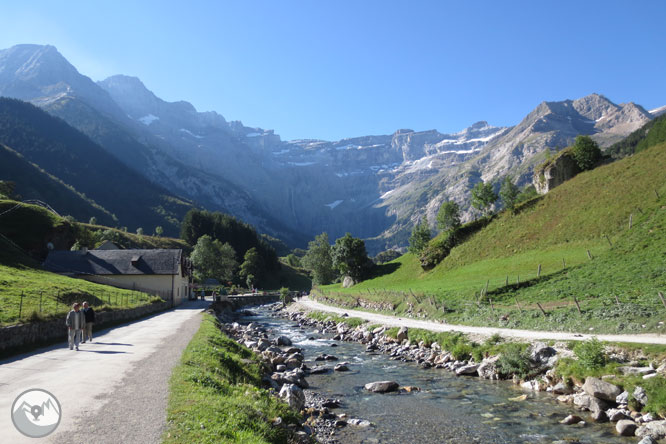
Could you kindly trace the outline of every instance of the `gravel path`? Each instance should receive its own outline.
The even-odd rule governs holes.
[[[92,343],[81,344],[80,351],[70,351],[65,344],[50,347],[0,362],[0,412],[9,412],[13,401],[18,394],[30,388],[41,388],[50,392],[59,400],[62,410],[61,423],[53,434],[39,440],[24,437],[13,427],[9,414],[0,414],[0,443],[44,442],[73,444],[86,443],[159,443],[166,426],[166,408],[168,397],[168,380],[184,349],[200,326],[201,313],[208,303],[199,301],[185,303],[175,309],[132,323],[97,332]]]
[[[97,444],[137,443],[159,443],[166,426],[166,410],[169,392],[168,384],[173,367],[177,364],[183,351],[200,326],[201,314],[191,322],[186,322],[172,335],[164,340],[162,346],[152,354],[135,365],[112,392],[97,396],[96,401],[104,403],[104,407],[93,414],[84,414],[76,420],[75,429],[55,434],[53,441],[62,444],[78,444],[86,442],[93,442]]]
[[[612,342],[624,342],[666,345],[666,335],[656,334],[629,334],[625,335],[589,334],[580,334],[560,332],[536,331],[489,327],[480,327],[457,325],[395,317],[376,313],[347,309],[323,304],[304,297],[296,302],[295,309],[301,307],[306,310],[313,310],[329,312],[339,314],[347,313],[349,316],[361,318],[371,322],[396,327],[418,328],[438,332],[455,331],[473,335],[490,336],[497,333],[504,337],[508,337],[532,340],[588,340],[595,336],[598,340]]]

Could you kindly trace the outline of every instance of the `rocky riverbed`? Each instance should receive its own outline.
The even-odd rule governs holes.
[[[649,414],[643,415],[629,408],[628,393],[620,393],[617,387],[601,379],[588,378],[585,385],[568,387],[555,377],[552,367],[569,350],[537,343],[530,347],[531,362],[539,376],[528,381],[514,381],[516,385],[494,382],[500,378],[494,365],[498,357],[489,357],[480,362],[455,360],[451,354],[437,345],[412,344],[405,328],[396,339],[385,336],[383,326],[369,331],[365,325],[352,329],[345,324],[328,321],[316,321],[301,313],[276,310],[263,308],[255,323],[226,323],[227,333],[262,356],[267,368],[267,381],[278,395],[305,415],[306,420],[300,433],[304,439],[311,435],[321,442],[402,442],[406,439],[416,442],[581,442],[649,443],[666,436],[666,421]],[[627,365],[626,372],[640,372],[649,377],[664,369],[642,368]],[[632,394],[635,402],[646,401],[639,391]],[[275,316],[283,316],[285,320],[275,320]],[[473,382],[475,377],[485,381]],[[525,429],[516,433],[516,427]]]

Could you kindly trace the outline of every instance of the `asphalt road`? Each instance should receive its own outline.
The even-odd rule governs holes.
[[[487,327],[479,327],[450,324],[384,315],[376,313],[341,308],[320,303],[306,297],[298,300],[297,304],[307,309],[334,313],[339,315],[346,313],[350,316],[364,319],[374,323],[397,327],[418,328],[438,332],[460,332],[473,335],[490,336],[497,333],[504,337],[531,340],[554,340],[558,341],[581,340],[586,340],[596,337],[599,341],[640,343],[649,344],[661,344],[666,345],[666,335],[656,334],[624,334],[620,335],[602,334],[579,334],[563,332],[538,331]]]
[[[210,302],[191,301],[171,310],[134,322],[94,333],[93,343],[81,344],[80,351],[70,350],[65,342],[0,362],[0,443],[119,443],[158,443],[166,424],[166,405],[168,393],[168,382],[173,366],[178,362],[183,350],[199,327],[202,311]],[[12,403],[19,394],[31,388],[40,388],[53,394],[60,402],[62,413],[60,425],[51,435],[43,438],[28,438],[17,431],[12,423],[11,412]]]

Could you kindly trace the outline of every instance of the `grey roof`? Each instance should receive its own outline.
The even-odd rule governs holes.
[[[62,250],[50,251],[43,265],[47,270],[59,273],[70,273],[88,275],[170,275],[177,274],[183,251],[179,249],[147,249],[145,250],[105,250],[71,251]]]

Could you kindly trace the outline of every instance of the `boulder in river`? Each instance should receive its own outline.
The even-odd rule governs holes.
[[[568,425],[577,424],[583,420],[582,418],[576,415],[569,415],[561,421],[560,422],[561,424]]]
[[[608,401],[615,402],[617,396],[621,394],[622,390],[617,386],[593,377],[587,377],[582,389],[591,396]]]
[[[634,436],[636,430],[638,426],[633,420],[624,419],[617,422],[616,427],[616,431],[622,436]]]
[[[296,385],[292,384],[284,384],[281,389],[279,393],[279,397],[285,400],[289,405],[291,407],[298,411],[300,411],[304,407],[305,403],[305,397],[304,393],[302,389]]]
[[[348,362],[343,362],[336,365],[335,364],[334,371],[343,372],[349,371]]]
[[[378,393],[383,393],[390,392],[398,390],[399,386],[398,382],[392,381],[378,381],[369,383],[364,386],[366,390]]]

